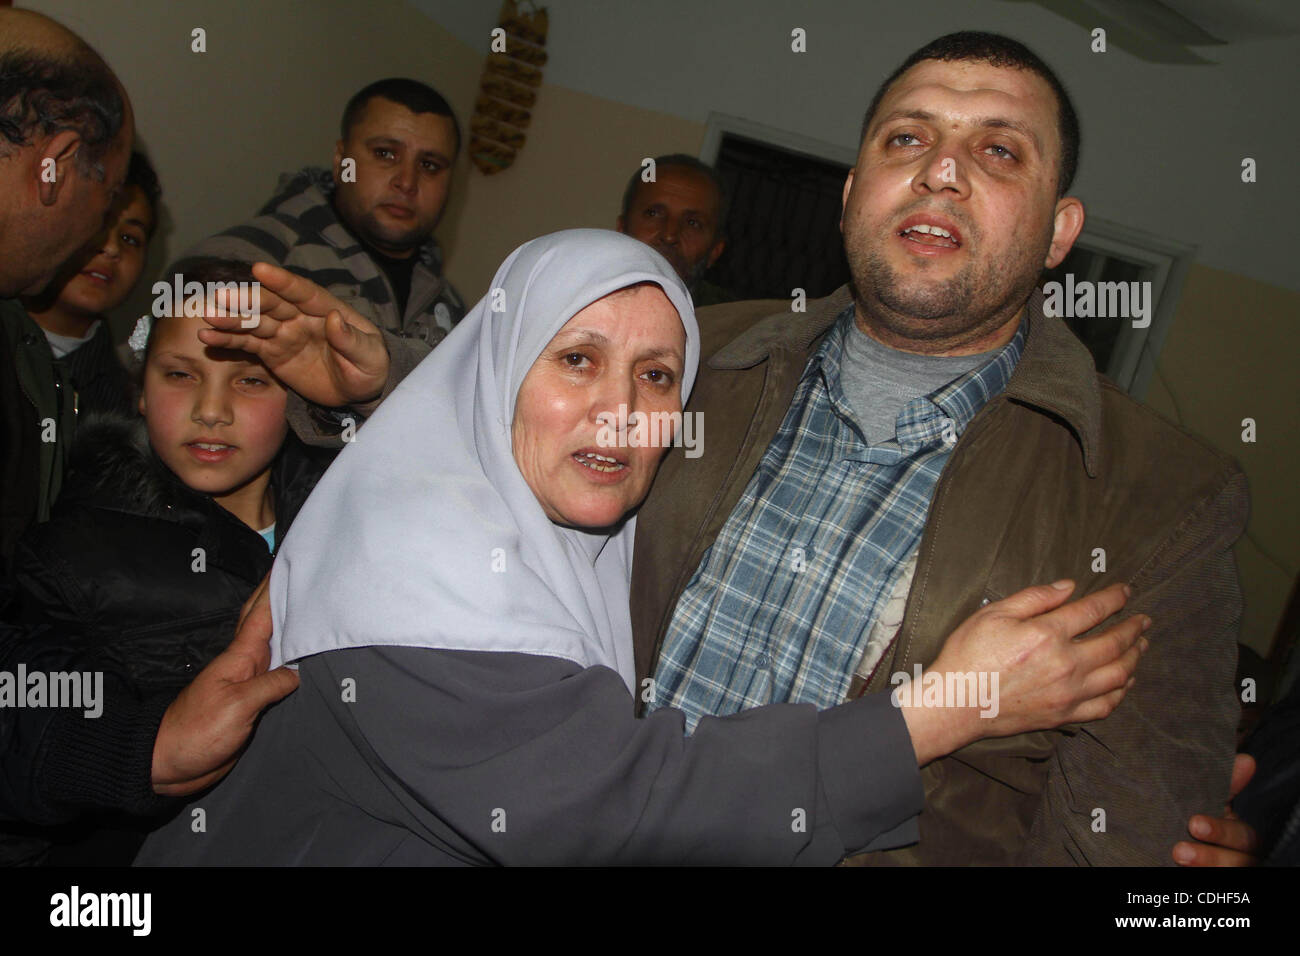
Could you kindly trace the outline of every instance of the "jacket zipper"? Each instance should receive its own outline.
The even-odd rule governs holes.
[[[411,317],[418,316],[431,305],[437,302],[445,286],[445,278],[436,274],[420,260],[413,271],[413,287],[415,279],[414,271],[424,268],[433,279],[431,294],[420,300],[410,299],[407,304],[407,312]],[[402,327],[404,331],[408,315],[403,315],[402,320]]]

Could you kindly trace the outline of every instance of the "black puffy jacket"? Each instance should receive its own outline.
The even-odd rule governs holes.
[[[53,642],[74,642],[75,670],[111,674],[119,710],[125,697],[137,703],[175,695],[214,657],[229,645],[244,601],[270,569],[273,560],[262,537],[207,496],[186,488],[149,448],[143,419],[108,416],[90,419],[79,426],[67,484],[49,522],[31,528],[19,542],[13,565],[18,595],[9,612],[11,623],[33,633],[43,628]],[[304,446],[290,433],[271,469],[278,543],[331,459],[334,452]],[[39,747],[68,746],[51,733]],[[48,754],[32,753],[33,765],[48,764]],[[76,770],[64,761],[53,761],[64,775]]]

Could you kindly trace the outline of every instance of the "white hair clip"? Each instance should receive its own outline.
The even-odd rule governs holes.
[[[131,350],[137,361],[142,360],[144,356],[153,320],[152,315],[147,313],[140,316],[135,325],[132,332],[127,341],[128,346]]]

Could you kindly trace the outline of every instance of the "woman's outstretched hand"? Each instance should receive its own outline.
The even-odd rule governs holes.
[[[1051,585],[1030,587],[975,611],[949,637],[919,686],[912,676],[896,691],[920,766],[977,740],[1104,718],[1115,709],[1132,683],[1134,671],[1147,642],[1141,635],[1151,623],[1145,615],[1135,615],[1088,638],[1075,639],[1121,610],[1130,590],[1119,583],[1067,604],[1074,582],[1064,581]],[[954,701],[937,688],[955,688],[959,685],[970,691]],[[935,686],[926,694],[927,683]]]

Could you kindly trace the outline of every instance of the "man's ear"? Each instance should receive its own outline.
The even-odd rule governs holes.
[[[843,229],[844,212],[847,206],[847,201],[853,184],[855,169],[850,169],[847,175],[845,183],[842,192],[842,199],[840,225],[841,233]]]
[[[710,251],[707,262],[707,268],[711,268],[726,248],[726,239],[718,239]]]
[[[73,168],[77,154],[84,144],[80,135],[72,130],[64,130],[50,137],[37,151],[35,173],[38,185],[38,194],[42,205],[52,206],[57,202],[62,186],[78,173]]]
[[[141,416],[146,416],[146,404],[144,390],[142,387],[137,404],[137,410]]]
[[[1064,197],[1057,202],[1054,218],[1054,229],[1052,241],[1045,262],[1045,267],[1049,269],[1059,265],[1069,253],[1081,231],[1085,218],[1083,203],[1075,197]]]

